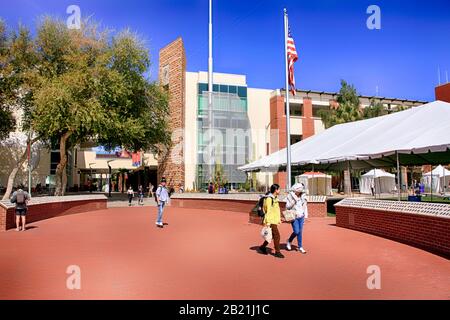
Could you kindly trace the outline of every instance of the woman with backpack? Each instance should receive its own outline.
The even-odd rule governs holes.
[[[305,189],[303,183],[296,183],[291,189],[286,199],[286,208],[289,210],[294,210],[296,214],[296,217],[291,223],[293,230],[293,232],[289,238],[286,243],[286,247],[290,252],[292,249],[291,244],[294,239],[297,238],[298,246],[298,251],[303,254],[307,254],[302,245],[302,235],[304,222],[308,215],[307,210],[307,203]]]
[[[15,204],[16,218],[16,231],[25,231],[26,229],[26,222],[27,206],[27,202],[31,199],[29,194],[20,188],[20,189],[14,192],[10,201],[10,202]],[[22,221],[22,228],[20,225],[20,221]]]
[[[284,258],[284,256],[280,250],[280,234],[277,226],[281,224],[281,213],[279,205],[278,196],[280,192],[280,186],[277,184],[273,184],[270,188],[270,194],[266,197],[264,201],[264,205],[263,209],[265,214],[264,217],[263,224],[271,229],[274,242],[275,252],[275,257],[280,258]],[[268,242],[264,240],[264,242],[259,248],[260,252],[267,255],[268,254],[267,249]]]

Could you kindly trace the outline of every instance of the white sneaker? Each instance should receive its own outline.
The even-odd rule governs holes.
[[[308,253],[302,248],[304,247],[302,247],[298,249],[300,253],[301,252],[303,254],[304,254]]]
[[[291,244],[287,239],[286,243],[286,247],[288,251],[291,251],[292,249]]]

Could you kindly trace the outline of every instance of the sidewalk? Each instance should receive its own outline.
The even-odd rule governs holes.
[[[108,198],[107,207],[109,208],[124,207],[128,207],[129,205],[128,201],[128,197],[126,193],[111,193],[112,197]],[[154,197],[149,198],[147,194],[144,198],[144,202],[143,206],[152,206],[156,206],[156,202],[154,198]],[[138,196],[135,194],[132,201],[132,207],[139,207],[143,205],[138,205]]]

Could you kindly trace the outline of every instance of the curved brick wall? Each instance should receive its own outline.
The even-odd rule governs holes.
[[[27,224],[34,222],[59,216],[81,213],[91,211],[106,209],[107,207],[107,198],[104,196],[69,196],[67,197],[57,198],[53,197],[33,198],[28,207],[27,220]],[[15,207],[8,201],[0,202],[0,231],[5,231],[9,229],[15,228]]]
[[[249,214],[249,223],[261,223],[261,218],[260,218],[252,212],[256,204],[256,200],[230,199],[205,198],[171,198],[171,206],[175,207],[199,209],[228,211]],[[326,202],[308,202],[308,209],[309,217],[327,217],[327,207]],[[285,209],[285,202],[280,202],[281,211]]]
[[[450,258],[450,205],[440,204],[412,204],[407,202],[385,201],[378,201],[378,204],[372,200],[355,200],[347,199],[335,205],[336,211],[336,225],[342,227],[364,232],[387,238],[445,256]]]

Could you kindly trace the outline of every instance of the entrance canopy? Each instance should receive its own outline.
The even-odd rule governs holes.
[[[294,144],[291,149],[292,165],[303,167],[312,167],[322,170],[340,170],[348,168],[357,169],[388,167],[396,166],[397,152],[401,165],[416,165],[450,163],[450,103],[435,101],[421,106],[379,117],[334,126],[316,135]],[[239,168],[243,171],[277,171],[286,167],[286,148]]]

